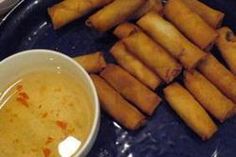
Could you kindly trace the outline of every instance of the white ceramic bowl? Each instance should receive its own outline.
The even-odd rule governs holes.
[[[75,154],[76,157],[81,156],[85,156],[90,150],[96,138],[99,129],[100,123],[100,113],[98,97],[96,92],[95,87],[91,79],[85,70],[76,62],[71,58],[65,55],[54,51],[48,50],[34,49],[36,50],[31,50],[20,52],[9,57],[5,59],[0,62],[0,91],[5,89],[7,84],[16,80],[19,76],[23,74],[31,71],[40,67],[55,66],[59,66],[64,69],[75,74],[78,78],[80,80],[84,83],[85,87],[87,87],[90,98],[95,110],[95,114],[92,128],[88,137],[86,141],[79,150]]]
[[[4,14],[12,8],[17,4],[18,1],[19,3],[19,0],[0,0],[0,15],[3,15]]]

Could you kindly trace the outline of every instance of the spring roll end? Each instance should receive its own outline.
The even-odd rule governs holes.
[[[204,50],[210,51],[210,50],[214,45],[216,41],[219,36],[219,35],[216,31],[213,37],[212,35],[212,39],[211,42],[210,42],[206,45],[205,45],[202,47],[200,48]]]
[[[218,39],[216,41],[216,45],[218,48],[223,58],[227,64],[229,68],[232,72],[232,73],[236,74],[236,61],[235,63],[236,57],[236,52],[235,54],[236,46],[236,37],[233,31],[228,27],[223,27],[217,30],[220,35]]]
[[[215,25],[214,23],[213,26],[215,28],[220,28],[222,26],[223,20],[225,16],[225,14],[221,12],[219,12]]]
[[[130,130],[136,130],[144,126],[145,126],[145,125],[147,121],[145,117],[142,118],[144,119],[140,119],[138,123],[135,123],[137,124],[133,126]]]
[[[98,16],[98,18],[97,19],[96,14],[91,16],[85,21],[86,26],[87,26],[96,30],[100,32],[104,32],[108,30],[109,28],[106,27],[104,23],[104,25],[102,24],[101,23]]]
[[[99,51],[97,51],[97,52],[85,55],[74,57],[74,60],[80,64],[88,73],[97,73],[101,71],[105,68],[107,63],[106,62],[104,57],[103,56],[103,52]]]
[[[175,79],[182,71],[182,67],[183,66],[179,65],[176,67],[177,68],[170,71],[166,74],[166,78],[168,78],[164,81],[167,83],[169,83]]]
[[[113,32],[114,35],[120,39],[127,37],[132,34],[138,31],[139,31],[139,29],[136,25],[129,23],[125,23],[118,25]]]
[[[100,21],[98,19],[94,20],[95,18],[96,17],[92,15],[92,16],[88,18],[85,22],[85,24],[89,27],[94,29],[100,32],[105,32],[109,30],[110,29],[112,28],[110,26],[106,26],[100,23]]]
[[[133,131],[136,130],[140,129],[140,128],[144,127],[147,121],[146,117],[142,115],[143,116],[141,116],[137,119],[133,120],[133,122],[129,121],[129,122],[125,119],[122,120],[124,121],[119,121],[118,123],[123,126],[129,130]],[[104,110],[107,112],[109,111]],[[125,112],[127,111],[122,111]],[[110,116],[112,116],[111,114]]]
[[[210,129],[212,130],[208,131],[211,132],[206,135],[201,137],[203,141],[209,140],[213,135],[214,137],[214,135],[217,131],[218,130],[216,126]]]
[[[93,28],[94,27],[92,21],[89,19],[88,18],[85,22],[85,24],[89,27]]]
[[[99,63],[98,64],[100,65],[101,69],[104,69],[107,65],[107,64],[104,57],[102,56],[104,56],[103,53],[104,52],[99,52],[101,51],[97,52],[99,56]]]
[[[232,108],[233,109],[226,113],[226,114],[224,118],[220,119],[221,124],[222,123],[227,119],[231,118],[236,115],[236,106],[235,106]]]
[[[69,23],[83,15],[79,15],[77,12],[73,11],[70,11],[70,12],[62,7],[60,3],[58,4],[57,4],[47,9],[48,14],[52,22],[53,26],[53,27],[55,30],[60,28]]]
[[[56,11],[55,7],[50,7],[52,8],[48,8],[47,11],[49,16],[51,20],[53,25],[53,29],[55,30],[58,29],[63,26],[63,21],[60,21],[60,18],[56,18]]]
[[[153,99],[153,103],[150,103],[150,104],[147,111],[144,113],[146,113],[150,116],[152,116],[155,111],[160,104],[162,100],[159,96],[156,96],[155,99],[151,98]]]
[[[185,69],[186,69],[191,72],[200,64],[207,58],[207,54],[201,55],[200,57],[200,53],[198,57],[197,55],[196,58],[191,58],[192,61],[191,62],[189,61],[190,62],[186,61],[186,63],[183,59],[182,63],[184,64]]]

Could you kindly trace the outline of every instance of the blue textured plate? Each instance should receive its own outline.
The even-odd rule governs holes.
[[[236,117],[229,120],[223,124],[219,124],[219,130],[213,138],[205,142],[201,141],[180,119],[171,109],[166,102],[162,103],[143,129],[135,132],[129,132],[123,129],[113,121],[110,117],[103,113],[102,114],[101,128],[96,142],[92,150],[88,156],[91,157],[236,157]],[[85,26],[84,21],[86,17],[72,23],[58,31],[54,31],[47,13],[46,8],[59,1],[55,0],[25,0],[12,11],[3,21],[0,25],[0,60],[19,51],[34,48],[41,48],[57,50],[63,52],[71,57],[99,50],[104,51],[107,61],[112,62],[114,61],[107,51],[117,39],[110,33],[99,33]],[[236,32],[236,0],[230,0],[225,1],[221,0],[209,0],[205,2],[213,7],[221,10],[226,13],[226,17],[224,21],[224,25],[228,25]],[[220,59],[217,51],[213,50],[215,55]],[[163,93],[156,91],[161,95]]]

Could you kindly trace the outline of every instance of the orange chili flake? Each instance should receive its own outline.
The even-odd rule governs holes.
[[[20,103],[26,107],[29,107],[29,105],[27,101],[26,99],[25,101],[25,99],[21,97],[17,97],[17,99],[16,100],[20,102]]]
[[[47,145],[52,142],[53,142],[54,138],[50,137],[48,137],[45,143]]]
[[[23,92],[21,92],[20,91],[19,96],[25,99],[29,99],[29,95],[28,97],[27,93]]]
[[[21,91],[23,87],[22,85],[18,85],[17,88],[18,92],[19,91],[18,95],[17,100],[18,101],[23,105],[26,107],[29,107],[29,105],[27,101],[29,99],[29,95],[28,97],[27,93]]]
[[[51,150],[47,148],[43,148],[43,151],[42,149],[44,156],[45,157],[49,157],[51,153]]]
[[[16,87],[17,91],[22,91],[23,89],[23,85],[17,85]]]
[[[57,120],[59,121],[56,121],[57,126],[64,130],[66,129],[68,124],[65,122],[61,121]]]

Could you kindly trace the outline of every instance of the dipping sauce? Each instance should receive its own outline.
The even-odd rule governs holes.
[[[90,132],[94,117],[94,109],[90,101],[88,93],[82,83],[70,74],[65,72],[60,72],[50,69],[44,69],[35,71],[22,76],[8,87],[5,91],[0,91],[0,157],[55,157],[59,156],[68,157],[74,154],[86,140]]]

